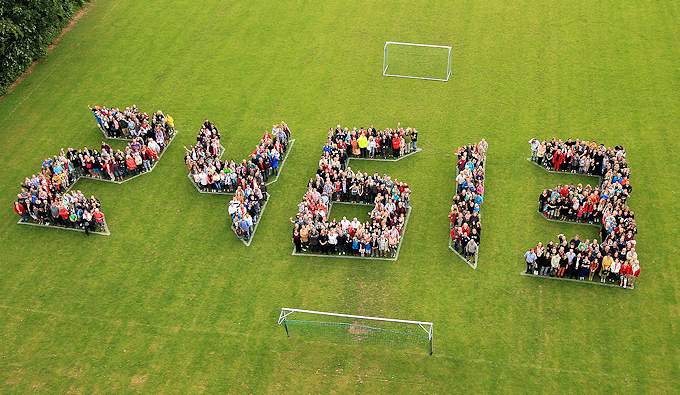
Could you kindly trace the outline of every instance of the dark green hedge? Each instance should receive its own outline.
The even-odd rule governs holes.
[[[88,0],[0,0],[0,95],[4,94],[11,83],[35,60],[45,55],[47,47],[52,41],[68,23],[73,14]]]

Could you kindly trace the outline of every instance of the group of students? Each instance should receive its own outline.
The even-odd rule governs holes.
[[[145,141],[151,137],[161,145],[171,138],[174,132],[174,121],[171,115],[167,115],[160,111],[155,112],[152,117],[145,113],[140,112],[137,107],[134,105],[123,110],[116,108],[109,108],[102,106],[89,107],[93,115],[97,121],[98,125],[107,137],[114,138],[132,139],[138,137],[142,137]]]
[[[575,237],[576,243],[567,243],[562,235],[558,246],[551,243],[548,247],[525,252],[528,273],[560,277],[566,276],[591,281],[596,273],[600,274],[600,282],[617,281],[621,287],[634,286],[628,283],[639,275],[639,263],[636,251],[636,240],[637,228],[633,212],[626,203],[631,192],[630,173],[624,148],[620,146],[609,148],[594,142],[575,140],[564,141],[555,139],[541,142],[531,139],[532,160],[551,171],[579,173],[602,177],[598,187],[580,184],[559,185],[555,188],[544,190],[539,199],[538,211],[547,218],[572,222],[597,224],[601,225],[600,242],[596,239],[582,243]],[[633,269],[628,276],[628,268]]]
[[[140,136],[130,140],[122,150],[112,148],[109,144],[102,142],[100,150],[86,148],[80,150],[68,149],[66,155],[75,172],[80,176],[97,179],[120,182],[134,176],[151,170],[166,147],[161,145],[151,138],[145,142]]]
[[[409,203],[411,191],[408,184],[393,180],[389,176],[353,171],[347,164],[354,154],[351,142],[369,136],[377,136],[374,128],[350,129],[338,127],[329,129],[327,141],[323,147],[316,176],[310,180],[302,202],[298,206],[298,213],[290,221],[294,224],[292,240],[297,253],[312,253],[349,256],[390,258],[395,257],[400,243],[410,207]],[[328,216],[332,202],[347,202],[374,206],[367,221],[362,222],[354,218],[350,221],[345,217],[341,220],[329,219]],[[398,127],[396,134],[406,133],[406,129]]]
[[[569,139],[565,141],[553,138],[552,140],[542,141],[533,138],[529,141],[532,155],[531,159],[549,171],[561,172],[578,173],[598,176],[602,176],[609,161],[611,156],[615,156],[618,151],[623,151],[622,147],[607,148],[603,145],[594,142],[579,140]]]
[[[133,120],[134,126],[124,127],[127,131],[120,135],[130,139],[124,149],[115,149],[103,141],[99,150],[86,147],[79,149],[62,149],[59,154],[44,160],[38,173],[25,178],[14,205],[14,211],[21,217],[21,221],[39,224],[80,229],[88,233],[106,228],[105,218],[98,200],[93,197],[87,198],[79,191],[69,191],[70,187],[81,177],[120,182],[137,175],[151,170],[175,134],[172,118],[158,111],[151,118],[145,113],[140,113],[134,106],[123,111],[97,106],[92,111],[103,130],[113,127],[121,128],[124,120]]]
[[[334,134],[334,140],[338,145],[340,150],[347,150],[348,156],[356,158],[366,158],[370,159],[379,158],[386,159],[389,157],[395,159],[413,152],[417,152],[418,131],[414,128],[402,128],[399,123],[395,129],[387,128],[383,130],[377,130],[372,126],[365,128],[341,128],[339,124],[335,129],[330,127],[329,132]]]
[[[245,159],[239,163],[227,160],[220,160],[224,149],[221,143],[221,135],[216,126],[206,119],[197,135],[196,144],[185,148],[185,162],[189,170],[189,177],[199,190],[214,193],[224,193],[235,194],[228,204],[228,213],[232,224],[232,228],[238,237],[246,241],[250,240],[268,195],[266,186],[269,179],[278,175],[290,143],[291,131],[285,122],[273,126],[270,132],[265,132],[252,153]]]
[[[480,210],[483,202],[486,156],[489,144],[483,139],[477,144],[459,147],[456,152],[457,162],[456,193],[453,199],[449,215],[450,225],[450,244],[458,254],[469,260],[473,260],[478,252],[481,235],[481,225]]]
[[[624,288],[634,288],[636,279],[640,276],[640,266],[634,246],[624,242],[612,244],[606,243],[598,243],[597,239],[581,241],[578,235],[568,242],[564,235],[560,234],[556,243],[551,241],[546,245],[539,243],[533,248],[525,252],[526,273],[530,274],[560,278],[577,279],[583,281],[594,281],[597,274],[599,283],[607,284],[612,283]]]
[[[151,117],[146,113],[139,112],[136,106],[129,107],[122,111],[116,108],[111,109],[101,106],[95,106],[90,109],[97,120],[98,124],[108,137],[121,137],[129,140],[123,150],[115,149],[103,141],[99,151],[86,148],[79,151],[75,151],[69,148],[68,159],[75,163],[76,170],[80,170],[82,176],[117,181],[121,181],[138,174],[150,171],[158,160],[162,152],[167,148],[175,134],[174,122],[170,114],[166,115],[160,110],[154,113]]]
[[[100,202],[93,196],[87,199],[81,191],[69,191],[69,189],[87,170],[82,164],[83,153],[70,149],[66,153],[62,149],[60,154],[44,160],[39,173],[26,178],[22,184],[20,192],[14,202],[14,212],[20,216],[20,222],[71,228],[82,230],[87,234],[92,231],[103,231],[106,227],[105,217],[101,209]]]

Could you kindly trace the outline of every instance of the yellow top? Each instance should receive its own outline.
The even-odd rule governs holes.
[[[359,147],[362,148],[366,148],[368,142],[366,136],[362,134],[358,139],[357,142]]]

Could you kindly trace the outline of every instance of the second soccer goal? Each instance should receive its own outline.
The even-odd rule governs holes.
[[[421,44],[415,43],[396,42],[388,41],[384,45],[383,76],[396,77],[426,80],[445,81],[449,80],[452,74],[452,47],[444,45]]]
[[[384,318],[288,308],[282,308],[277,323],[284,327],[287,336],[297,336],[312,340],[331,341],[335,340],[341,343],[350,343],[377,344],[404,347],[419,347],[426,346],[429,354],[433,354],[433,324],[429,322]]]

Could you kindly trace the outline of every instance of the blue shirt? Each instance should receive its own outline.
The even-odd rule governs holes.
[[[524,256],[527,263],[533,263],[535,262],[537,258],[536,254],[532,251],[527,251]]]

